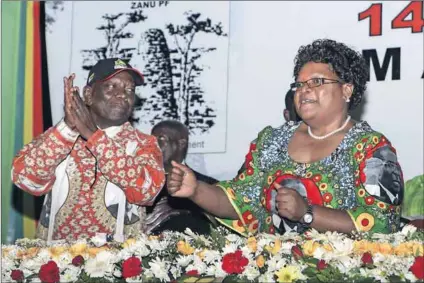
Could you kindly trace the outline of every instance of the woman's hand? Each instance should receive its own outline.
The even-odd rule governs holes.
[[[308,204],[304,198],[295,190],[290,188],[283,187],[276,182],[275,187],[278,191],[276,198],[278,213],[281,217],[284,217],[292,221],[300,222],[307,211]]]
[[[191,169],[184,165],[178,163],[174,161],[171,161],[172,166],[173,166],[167,178],[167,188],[170,195],[175,197],[190,198],[194,196],[198,186],[198,182],[195,175]]]

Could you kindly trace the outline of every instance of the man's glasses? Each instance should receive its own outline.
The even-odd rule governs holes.
[[[329,84],[338,83],[343,84],[343,82],[339,80],[336,80],[324,78],[313,78],[303,82],[297,82],[290,84],[290,86],[291,90],[295,92],[299,90],[306,85],[310,88],[312,88],[320,86],[324,84]]]

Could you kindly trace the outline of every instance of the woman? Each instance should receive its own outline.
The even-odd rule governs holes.
[[[366,88],[367,66],[361,55],[343,44],[330,40],[316,40],[311,44],[300,48],[295,60],[294,77],[296,82],[290,85],[295,94],[295,108],[302,122],[289,122],[278,128],[265,127],[251,145],[245,161],[246,169],[233,180],[220,182],[215,186],[198,182],[191,171],[185,166],[175,163],[172,173],[168,178],[168,190],[173,196],[188,197],[206,210],[217,216],[220,222],[244,235],[257,232],[281,233],[292,230],[301,232],[310,227],[320,231],[337,231],[343,233],[363,231],[390,233],[399,229],[401,205],[403,194],[403,183],[401,170],[397,160],[395,150],[385,136],[375,131],[365,121],[357,122],[351,119],[348,112],[359,104]]]

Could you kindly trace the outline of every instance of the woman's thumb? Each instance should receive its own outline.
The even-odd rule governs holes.
[[[188,167],[173,160],[172,159],[171,164],[175,167],[181,169],[183,172],[188,173],[190,172],[190,169]]]

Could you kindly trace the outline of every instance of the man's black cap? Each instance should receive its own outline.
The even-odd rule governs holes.
[[[125,61],[121,59],[117,58],[110,58],[106,59],[100,60],[91,68],[87,81],[87,85],[92,86],[95,82],[104,81],[108,80],[115,75],[123,71],[128,71],[132,76],[134,80],[135,85],[139,86],[144,84],[144,78],[142,74]]]

